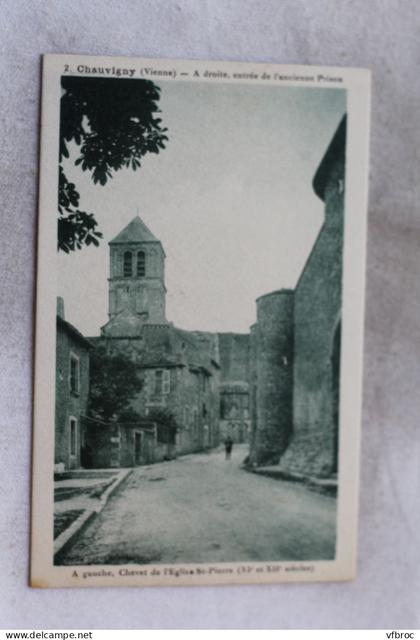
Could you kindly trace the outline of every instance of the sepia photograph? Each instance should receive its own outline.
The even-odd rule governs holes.
[[[42,125],[34,457],[33,586],[69,586],[349,579],[354,576],[363,307],[368,101],[369,74],[362,71],[312,68],[56,56],[45,57]]]

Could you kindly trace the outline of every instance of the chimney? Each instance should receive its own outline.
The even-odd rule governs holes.
[[[63,321],[65,318],[64,301],[62,297],[57,297],[57,316],[59,316]]]

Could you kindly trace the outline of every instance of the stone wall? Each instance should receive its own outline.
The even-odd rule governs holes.
[[[314,190],[325,201],[325,221],[303,271],[295,291],[294,317],[295,331],[294,390],[293,413],[294,431],[291,444],[281,461],[282,467],[289,471],[323,477],[335,472],[337,467],[340,330],[342,279],[342,257],[344,209],[345,120],[343,120],[314,178]]]
[[[172,458],[174,445],[157,441],[157,425],[152,423],[145,425],[141,422],[137,424],[123,424],[116,422],[101,423],[88,418],[84,423],[86,438],[89,449],[89,468],[117,468],[132,467],[144,464],[150,464]]]
[[[81,450],[83,445],[84,433],[81,427],[81,416],[86,414],[89,388],[89,344],[78,331],[62,318],[57,317],[56,352],[55,441],[55,464],[60,465],[66,469],[77,468],[81,467]],[[70,357],[72,353],[77,357],[79,364],[79,383],[77,392],[70,389]],[[76,444],[74,456],[70,449],[70,418],[76,420]]]
[[[251,428],[249,388],[251,362],[250,357],[250,335],[235,333],[218,333],[220,368],[220,397],[219,418],[220,438],[221,442],[230,437],[234,442],[241,443],[249,441]]]
[[[256,322],[250,329],[250,369],[249,376],[250,384],[249,388],[250,392],[250,419],[251,423],[249,440],[250,448],[250,460],[256,460],[256,452],[257,420],[257,338],[258,326]]]
[[[239,381],[248,382],[249,378],[250,338],[249,334],[227,333],[218,333],[219,345],[219,349],[221,373],[221,382],[230,382]]]
[[[254,424],[250,460],[251,464],[278,464],[281,455],[287,447],[292,429],[293,365],[293,291],[281,290],[260,297],[257,301],[257,324],[252,327],[251,351],[255,360],[251,372],[252,378],[251,387],[252,405],[251,409]]]
[[[243,384],[239,383],[223,383],[220,388],[220,436],[222,443],[228,438],[232,439],[234,443],[240,443],[249,442],[250,432],[249,390],[249,385],[246,383]]]

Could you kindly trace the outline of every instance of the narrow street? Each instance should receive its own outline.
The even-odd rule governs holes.
[[[313,492],[298,484],[280,481],[246,472],[239,467],[247,452],[247,446],[235,446],[231,460],[224,460],[224,451],[185,456],[174,461],[136,468],[100,514],[80,534],[60,560],[60,564],[123,564],[216,562],[331,559],[334,555],[336,499]]]

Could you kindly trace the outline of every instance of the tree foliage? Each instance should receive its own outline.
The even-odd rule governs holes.
[[[168,139],[160,118],[158,105],[160,90],[153,82],[141,79],[127,79],[63,76],[60,121],[60,132],[58,202],[58,249],[67,252],[92,244],[97,245],[101,236],[94,213],[88,213],[80,209],[80,196],[75,184],[69,181],[65,173],[63,162],[70,157],[69,145],[74,142],[78,151],[74,164],[90,174],[94,184],[105,185],[115,172],[125,168],[130,168],[135,171],[141,167],[141,158],[148,153],[158,153],[165,148],[165,143]]]
[[[175,415],[169,409],[165,408],[154,407],[154,408],[150,410],[147,416],[147,419],[156,422],[165,426],[169,429],[175,432],[178,430],[178,424],[176,420]]]
[[[107,421],[113,418],[123,421],[135,421],[139,416],[132,408],[130,403],[142,389],[143,384],[141,374],[136,364],[125,357],[117,354],[108,354],[105,345],[98,345],[92,350],[90,358],[90,383],[89,412],[92,417]]]

